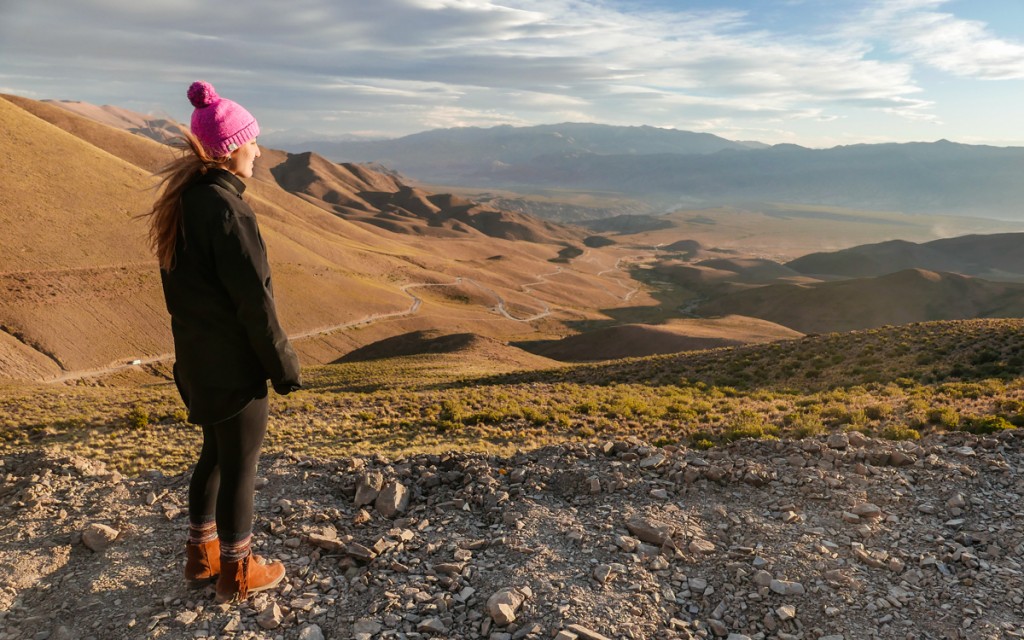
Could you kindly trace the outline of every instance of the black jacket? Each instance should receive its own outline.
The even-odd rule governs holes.
[[[216,169],[199,176],[182,194],[182,223],[172,269],[160,271],[166,304],[171,316],[176,359],[176,376],[190,387],[232,390],[252,387],[269,379],[279,392],[286,393],[301,386],[298,359],[278,321],[266,252],[253,210],[242,200],[245,184],[230,172]]]

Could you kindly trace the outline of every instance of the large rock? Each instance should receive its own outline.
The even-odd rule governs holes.
[[[806,592],[802,583],[783,580],[775,579],[771,581],[769,586],[770,590],[781,595],[802,595]]]
[[[416,628],[418,632],[423,633],[441,634],[446,633],[447,629],[443,622],[437,617],[433,617],[419,622]]]
[[[836,449],[846,449],[850,444],[850,438],[846,433],[841,432],[837,433],[833,433],[828,436],[826,444],[829,448]]]
[[[396,480],[385,485],[376,498],[375,505],[376,510],[382,515],[389,518],[393,518],[398,514],[405,511],[408,506],[409,500],[409,494],[407,488]]]
[[[383,475],[377,471],[368,471],[362,475],[357,483],[356,492],[354,502],[355,506],[360,507],[374,502],[383,487],[384,481]]]
[[[365,618],[356,621],[353,626],[353,632],[358,636],[363,635],[372,636],[378,633],[382,630],[383,626],[381,623],[371,619],[365,619]]]

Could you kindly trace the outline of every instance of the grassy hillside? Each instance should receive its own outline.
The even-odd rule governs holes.
[[[539,341],[519,343],[522,348],[546,357],[568,362],[599,361],[713,348],[791,339],[801,337],[800,333],[770,322],[741,316],[730,316],[723,318],[673,320],[660,325],[627,324],[593,330],[554,341]]]
[[[389,455],[454,449],[505,451],[556,442],[638,436],[655,443],[705,447],[739,438],[805,437],[852,430],[883,438],[915,439],[931,431],[958,430],[986,433],[1024,424],[1024,319],[924,323],[747,346],[523,372],[516,356],[502,357],[494,346],[322,366],[308,371],[308,388],[284,398],[273,396],[268,450],[328,457],[379,452]],[[185,467],[193,457],[198,430],[181,426],[183,411],[170,383],[156,386],[6,386],[0,394],[0,453],[51,445],[105,460],[127,470]]]

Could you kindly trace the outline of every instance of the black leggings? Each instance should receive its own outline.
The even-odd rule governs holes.
[[[215,517],[219,539],[226,543],[237,543],[249,536],[252,530],[254,487],[259,454],[267,430],[268,410],[268,397],[253,399],[237,416],[215,424],[202,426],[204,439],[200,456],[192,476],[189,489],[189,516],[193,523],[208,522]]]

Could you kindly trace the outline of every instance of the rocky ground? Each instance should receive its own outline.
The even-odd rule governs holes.
[[[256,539],[259,553],[285,561],[289,578],[276,590],[256,595],[243,605],[216,605],[211,588],[190,592],[183,580],[186,475],[123,477],[90,460],[46,452],[0,458],[0,640],[159,638],[488,638],[492,640],[688,638],[854,640],[864,638],[1024,638],[1024,438],[1010,431],[990,438],[960,433],[913,442],[877,441],[853,432],[800,441],[740,441],[725,448],[699,451],[624,441],[551,447],[506,458],[457,453],[388,460],[378,458],[323,461],[282,456],[263,459],[257,497]]]

